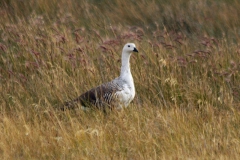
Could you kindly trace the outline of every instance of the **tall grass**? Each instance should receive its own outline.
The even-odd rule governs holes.
[[[104,1],[84,1],[70,0],[48,1],[44,0],[36,1],[17,1],[9,0],[0,3],[0,32],[1,36],[0,43],[0,105],[0,159],[189,159],[237,159],[240,154],[240,114],[239,110],[240,102],[240,82],[239,71],[240,67],[239,34],[239,12],[240,3],[236,0],[193,1],[189,0],[169,1],[123,1],[117,0],[112,2]],[[136,97],[129,107],[120,112],[114,111],[106,116],[100,111],[85,112],[77,109],[63,112],[58,110],[59,105],[68,100],[76,97],[85,91],[95,86],[119,76],[121,51],[123,46],[126,42],[135,42],[140,53],[131,55],[131,68],[136,88]]]

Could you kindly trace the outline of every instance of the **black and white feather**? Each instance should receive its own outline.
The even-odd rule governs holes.
[[[135,88],[133,78],[130,69],[130,57],[132,52],[138,52],[134,43],[128,43],[123,47],[122,56],[122,63],[120,75],[119,77],[109,82],[105,83],[90,90],[84,93],[74,100],[69,102],[64,103],[64,109],[69,108],[74,108],[77,104],[81,105],[83,109],[85,109],[89,107],[94,106],[100,109],[105,109],[106,107],[113,108],[121,109],[123,107],[127,107],[132,100],[134,99],[135,93]]]

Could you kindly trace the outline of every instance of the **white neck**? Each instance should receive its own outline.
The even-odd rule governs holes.
[[[123,51],[122,56],[122,63],[120,77],[124,79],[132,78],[131,72],[130,69],[130,57],[132,55],[128,53],[124,53]]]
[[[130,93],[129,94],[130,97],[128,97],[130,101],[128,103],[134,98],[135,94],[135,89],[134,82],[130,69],[130,59],[131,53],[129,53],[123,52],[122,55],[122,63],[120,76],[119,78],[125,82],[123,85],[123,87],[127,90],[125,91]],[[125,104],[126,106],[129,104]],[[127,88],[127,89],[125,88],[126,86]]]

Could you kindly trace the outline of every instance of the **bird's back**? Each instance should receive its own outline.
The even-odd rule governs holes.
[[[113,79],[113,81],[106,83],[103,84],[84,93],[79,97],[78,96],[78,101],[80,101],[83,106],[86,107],[90,105],[93,105],[99,108],[111,105],[115,103],[117,96],[116,98],[116,93],[122,90],[122,87],[117,83]]]
[[[112,81],[103,84],[84,93],[74,100],[65,104],[68,108],[72,108],[74,104],[80,102],[82,107],[89,107],[94,106],[98,108],[99,109],[105,109],[106,107],[113,108],[119,108],[126,107],[131,101],[134,97],[135,93],[135,89],[133,94],[132,92],[131,94],[131,86],[125,81],[120,78],[117,78]]]

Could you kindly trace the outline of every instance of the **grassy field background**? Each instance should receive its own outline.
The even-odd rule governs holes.
[[[88,0],[37,0],[5,0],[0,2],[0,95],[0,159],[173,159],[238,159],[240,155],[240,55],[240,2],[236,0],[141,0],[137,1],[125,0],[106,1]],[[118,76],[120,69],[120,58],[122,47],[126,42],[134,42],[139,50],[138,54],[133,54],[131,58],[131,70],[135,81],[136,97],[129,107],[119,112],[115,111],[105,117],[100,111],[91,111],[86,113],[81,110],[59,111],[58,107],[65,101],[72,99],[91,88]]]

